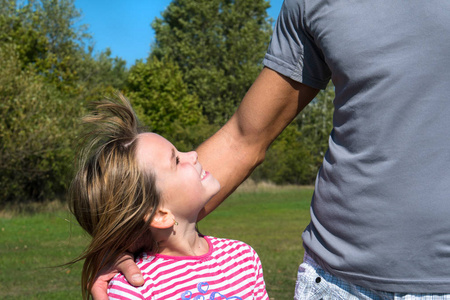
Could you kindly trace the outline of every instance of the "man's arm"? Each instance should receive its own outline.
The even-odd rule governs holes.
[[[264,159],[267,148],[273,141],[295,117],[317,94],[319,90],[315,89],[294,81],[268,68],[264,68],[245,96],[236,112],[222,128],[210,138],[198,147],[197,151],[203,168],[214,174],[221,184],[221,190],[214,198],[209,201],[199,216],[199,221],[212,211],[246,179],[251,173]]]

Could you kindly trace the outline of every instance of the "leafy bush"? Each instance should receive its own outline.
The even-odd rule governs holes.
[[[0,48],[0,206],[10,202],[37,200],[43,200],[44,196],[53,196],[65,192],[73,154],[73,147],[72,143],[74,131],[73,121],[78,111],[75,103],[67,100],[51,86],[45,83],[41,76],[37,75],[32,66],[21,70],[17,48],[14,44],[3,44]]]

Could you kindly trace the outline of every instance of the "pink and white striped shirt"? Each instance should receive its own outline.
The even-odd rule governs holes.
[[[176,257],[156,254],[152,256],[144,252],[136,261],[138,266],[142,271],[145,282],[143,286],[137,287],[130,285],[122,274],[116,275],[108,285],[108,298],[121,300],[128,299],[172,299],[177,300],[200,299],[204,300],[227,299],[240,299],[269,300],[264,283],[262,265],[256,252],[248,245],[239,241],[204,236],[209,245],[209,252],[201,256]]]

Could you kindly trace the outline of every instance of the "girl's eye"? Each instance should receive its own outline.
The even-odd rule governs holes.
[[[176,165],[178,165],[180,161],[179,157],[177,155],[176,157]]]

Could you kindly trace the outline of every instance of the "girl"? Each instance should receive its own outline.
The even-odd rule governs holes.
[[[92,237],[90,244],[78,260],[85,259],[82,274],[83,298],[88,299],[95,278],[101,269],[111,264],[124,252],[138,242],[145,242],[136,261],[144,276],[145,284],[141,287],[133,287],[120,273],[109,283],[108,294],[111,299],[268,299],[263,278],[262,266],[256,252],[249,246],[241,242],[205,236],[198,233],[196,223],[198,214],[203,207],[220,189],[218,181],[208,171],[203,170],[195,151],[185,153],[179,152],[168,140],[154,133],[144,132],[140,127],[134,111],[126,98],[119,94],[120,101],[106,100],[97,103],[92,114],[84,118],[85,124],[89,125],[90,130],[86,136],[86,145],[81,153],[79,167],[70,189],[70,209],[80,224]]]

